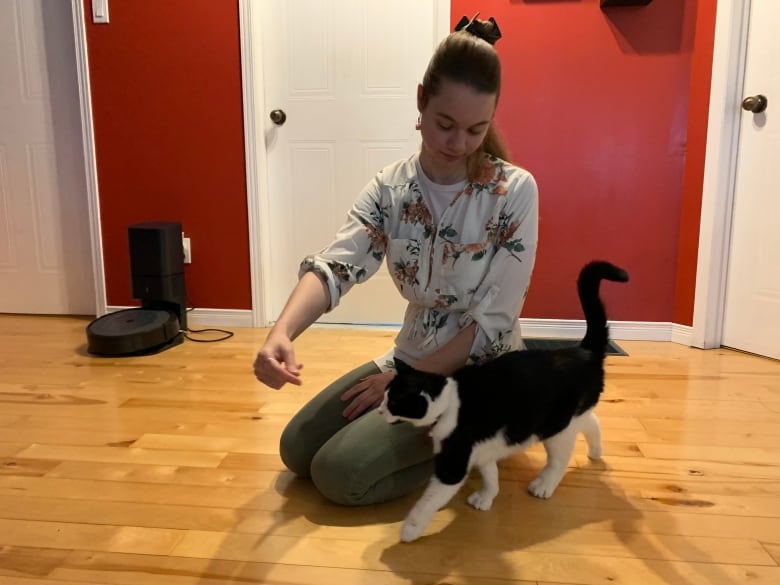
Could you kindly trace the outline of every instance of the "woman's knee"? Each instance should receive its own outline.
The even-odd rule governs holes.
[[[313,454],[306,450],[304,442],[300,440],[300,430],[293,420],[285,428],[280,437],[279,451],[282,461],[287,468],[298,476],[305,477],[310,476],[310,470]]]
[[[373,503],[366,499],[373,484],[360,461],[347,449],[328,448],[333,446],[326,445],[316,453],[310,465],[311,479],[321,494],[329,500],[340,505],[357,506]]]
[[[375,458],[366,460],[348,449],[339,449],[327,444],[313,458],[310,467],[311,478],[320,493],[329,500],[337,504],[349,506],[360,506],[380,503],[404,496],[418,488],[428,481],[433,471],[433,459],[427,458],[407,467],[395,468],[391,465],[378,466]]]
[[[293,416],[280,436],[280,455],[285,465],[297,475],[306,477],[310,476],[310,468],[316,452],[349,422],[342,414],[345,406],[341,398],[342,394],[365,376],[379,372],[378,368],[372,361],[340,377],[318,394]]]

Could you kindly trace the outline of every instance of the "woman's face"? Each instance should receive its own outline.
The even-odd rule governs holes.
[[[444,80],[437,95],[429,96],[426,106],[422,106],[422,86],[418,87],[418,108],[421,114],[422,151],[423,163],[430,167],[425,171],[449,175],[466,171],[468,157],[479,148],[487,132],[495,110],[496,98],[495,94],[481,93],[465,84]]]

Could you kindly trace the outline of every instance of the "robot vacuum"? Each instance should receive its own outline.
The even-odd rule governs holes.
[[[98,356],[132,356],[156,353],[181,343],[187,330],[186,293],[184,279],[184,260],[181,223],[177,222],[146,222],[130,226],[128,232],[132,289],[133,297],[141,301],[141,306],[121,310],[104,315],[90,322],[86,328],[88,353]]]
[[[87,327],[87,351],[91,354],[102,356],[117,356],[121,355],[132,356],[156,353],[180,343],[183,339],[178,318],[172,311],[140,308],[130,308],[107,314],[91,322]]]

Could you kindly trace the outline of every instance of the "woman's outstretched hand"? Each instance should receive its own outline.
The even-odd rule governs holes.
[[[355,385],[340,396],[342,401],[351,401],[347,407],[343,410],[343,416],[349,420],[353,420],[365,412],[379,406],[383,400],[385,389],[395,375],[395,371],[390,371],[368,376],[362,379]]]
[[[258,353],[253,365],[255,377],[262,383],[274,389],[278,389],[287,383],[301,385],[300,371],[304,366],[296,362],[292,341],[288,337],[281,335],[268,336],[265,343]]]

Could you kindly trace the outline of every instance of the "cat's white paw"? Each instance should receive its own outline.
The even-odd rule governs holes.
[[[542,473],[530,483],[527,490],[534,496],[542,499],[546,499],[552,496],[558,484],[558,481],[548,475]]]
[[[486,511],[490,509],[495,496],[490,496],[487,494],[485,494],[481,491],[477,491],[470,495],[467,499],[468,503],[477,510]]]
[[[401,541],[406,543],[411,542],[419,538],[425,530],[425,526],[417,524],[414,520],[407,518],[402,525],[401,534]]]
[[[596,460],[597,460],[601,459],[602,455],[602,450],[601,446],[596,446],[598,447],[589,447],[588,451],[588,455],[589,459]]]

